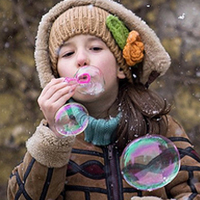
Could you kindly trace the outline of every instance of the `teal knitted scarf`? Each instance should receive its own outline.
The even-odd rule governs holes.
[[[104,119],[96,119],[90,116],[89,117],[89,122],[87,127],[84,132],[85,134],[85,141],[93,143],[95,145],[101,146],[110,144],[112,141],[113,135],[117,127],[121,117],[121,113],[120,113],[114,118],[112,118],[108,120]]]
[[[108,119],[95,119],[95,118],[91,116],[86,116],[88,115],[86,113],[79,110],[76,111],[78,112],[74,112],[74,114],[76,118],[79,122],[84,121],[86,117],[90,118],[89,119],[87,127],[84,132],[85,136],[85,141],[92,143],[92,144],[100,146],[107,145],[111,143],[114,137],[114,134],[116,130],[119,123],[121,117],[121,113],[119,113],[116,117]],[[69,101],[70,102],[74,102],[71,98]]]

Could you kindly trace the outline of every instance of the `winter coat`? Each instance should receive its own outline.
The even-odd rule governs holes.
[[[200,160],[186,134],[180,125],[169,116],[167,116],[168,130],[165,136],[175,143],[180,153],[181,161],[180,171],[173,181],[164,187],[151,192],[145,191],[139,191],[128,185],[122,177],[120,169],[120,155],[117,148],[113,145],[103,146],[96,146],[90,143],[84,142],[84,132],[76,137],[68,137],[63,140],[56,138],[43,121],[32,136],[27,143],[27,152],[22,162],[13,170],[9,180],[8,189],[8,200],[20,199],[35,200],[84,200],[130,200],[133,196],[138,197],[142,197],[145,199],[156,199],[157,196],[163,199],[179,199],[183,200],[188,199],[200,199]]]
[[[168,125],[168,131],[164,136],[171,139],[178,148],[181,158],[181,166],[180,171],[174,180],[166,186],[157,190],[150,192],[137,190],[127,184],[122,177],[119,163],[120,157],[118,150],[114,145],[102,146],[96,146],[90,143],[84,142],[84,133],[74,137],[70,136],[62,139],[56,138],[54,134],[48,127],[46,121],[43,120],[27,143],[27,151],[22,162],[13,170],[8,183],[8,200],[83,200],[130,200],[133,196],[135,200],[141,198],[150,200],[163,199],[169,199],[173,198],[181,200],[192,199],[200,199],[200,159],[193,149],[192,145],[182,127],[169,116],[166,118]],[[130,31],[134,30],[138,31],[145,46],[145,52],[140,82],[148,86],[159,75],[163,75],[169,67],[171,62],[170,57],[161,44],[159,39],[151,28],[142,20],[129,10],[112,0],[64,0],[56,5],[45,15],[40,22],[36,39],[35,60],[41,86],[43,88],[56,76],[52,72],[48,46],[50,29],[56,18],[66,10],[74,6],[91,5],[104,9],[114,15],[119,17]],[[128,65],[126,70],[130,71]]]

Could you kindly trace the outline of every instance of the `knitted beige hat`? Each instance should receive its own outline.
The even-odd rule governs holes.
[[[94,35],[102,39],[107,45],[115,57],[122,69],[129,71],[127,66],[124,66],[125,64],[120,47],[117,45],[115,40],[106,25],[106,19],[110,14],[104,10],[97,7],[95,7],[91,6],[84,6],[74,7],[66,11],[59,16],[55,21],[51,29],[49,40],[49,45],[50,59],[52,63],[52,68],[56,76],[57,74],[57,67],[58,53],[60,48],[62,44],[70,38],[76,35],[83,34],[87,34]]]
[[[122,22],[128,31],[128,32],[135,31],[139,33],[141,39],[144,44],[144,50],[145,52],[143,60],[143,68],[140,80],[143,84],[147,84],[153,81],[158,75],[162,75],[166,72],[170,65],[170,58],[152,29],[143,21],[132,12],[120,4],[110,0],[64,0],[56,5],[45,15],[43,17],[39,26],[36,40],[35,59],[41,85],[43,87],[55,76],[58,52],[60,47],[66,40],[75,35],[83,33],[86,34],[91,34],[101,38],[108,46],[123,70],[129,80],[131,81],[132,77],[130,69],[131,66],[127,65],[123,56],[123,48],[120,43],[120,39],[117,40],[115,35],[112,31],[113,26],[109,27],[106,23],[108,16],[116,16],[120,23]]]

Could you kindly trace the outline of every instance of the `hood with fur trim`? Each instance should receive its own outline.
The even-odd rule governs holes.
[[[57,4],[52,8],[50,9],[48,13],[43,16],[38,28],[37,37],[36,36],[35,58],[36,66],[39,76],[40,83],[42,88],[44,88],[46,84],[50,82],[50,81],[54,76],[52,71],[50,58],[49,53],[49,36],[52,25],[57,18],[64,12],[69,9],[73,7],[81,6],[86,5],[92,5],[99,8],[103,9],[112,14],[118,17],[125,25],[129,30],[135,30],[139,33],[144,44],[145,56],[144,56],[142,73],[140,79],[143,84],[147,84],[153,82],[158,75],[162,75],[166,72],[170,65],[171,61],[169,56],[162,45],[159,39],[154,32],[141,18],[137,16],[131,11],[127,9],[122,5],[111,0],[64,0]]]

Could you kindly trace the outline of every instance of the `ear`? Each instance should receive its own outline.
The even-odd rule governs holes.
[[[123,69],[119,67],[118,66],[117,77],[120,79],[122,79],[126,78],[126,74],[125,76]]]

